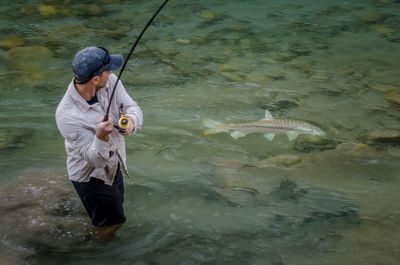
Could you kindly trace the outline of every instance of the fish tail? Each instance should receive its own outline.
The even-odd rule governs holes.
[[[209,129],[203,132],[203,135],[207,135],[214,134],[225,131],[223,124],[213,120],[209,119],[204,119],[203,122],[203,124]]]

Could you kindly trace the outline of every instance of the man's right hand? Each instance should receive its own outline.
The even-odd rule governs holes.
[[[110,117],[109,116],[107,121],[104,121],[104,117],[102,117],[97,121],[96,128],[96,137],[103,141],[108,142],[109,138],[109,134],[113,132],[114,128],[114,126]]]

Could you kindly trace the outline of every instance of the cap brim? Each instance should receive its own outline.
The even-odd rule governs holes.
[[[123,56],[118,54],[113,54],[115,55],[110,55],[110,62],[103,68],[105,71],[108,70],[116,70],[122,66],[124,61],[124,60]]]

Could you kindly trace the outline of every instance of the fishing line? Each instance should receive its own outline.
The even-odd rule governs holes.
[[[112,92],[107,109],[106,114],[104,118],[104,121],[107,121],[109,117],[109,113],[111,105],[112,100],[115,93],[116,88],[119,81],[124,70],[126,66],[128,61],[132,54],[139,41],[144,33],[151,24],[154,19],[165,5],[166,5],[169,0],[165,0],[163,3],[154,14],[143,29],[142,31],[136,40],[136,41],[133,45],[123,65],[119,74],[116,82],[113,88]]]

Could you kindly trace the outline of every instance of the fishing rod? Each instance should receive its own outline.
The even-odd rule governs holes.
[[[154,19],[165,5],[166,5],[169,0],[165,0],[163,3],[154,14],[143,29],[133,45],[123,65],[113,88],[112,92],[107,109],[104,119],[104,121],[107,121],[109,117],[109,113],[111,105],[112,100],[118,83],[125,68],[129,59],[142,36],[147,29],[151,24]],[[126,117],[121,117],[118,123],[120,125],[122,125],[122,127],[127,127],[128,123],[128,121]]]

